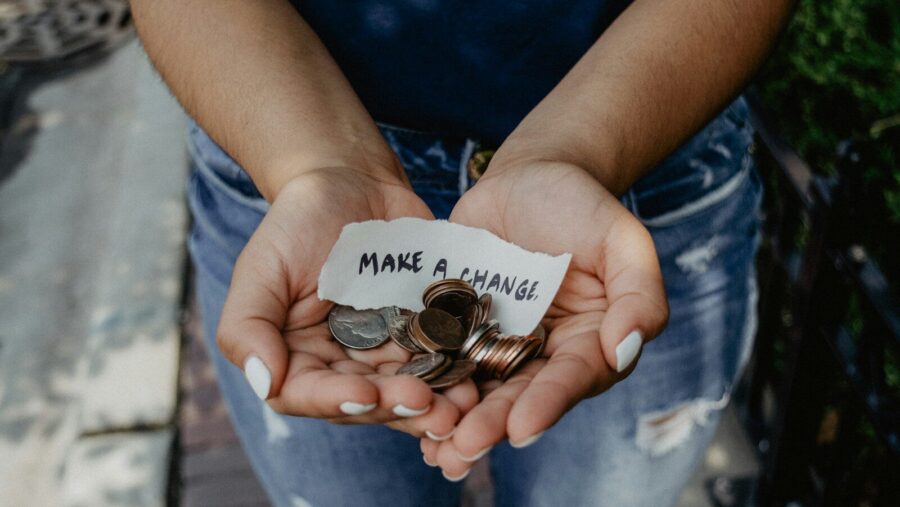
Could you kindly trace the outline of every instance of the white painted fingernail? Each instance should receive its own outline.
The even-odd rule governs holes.
[[[622,372],[635,360],[641,348],[643,340],[640,332],[636,330],[628,334],[622,342],[620,342],[616,348],[616,360],[617,358],[616,368],[617,372]]]
[[[437,465],[428,461],[426,456],[423,453],[423,459],[424,463],[430,467],[434,467],[437,466]]]
[[[434,434],[428,430],[424,431],[429,439],[437,441],[444,441],[452,437],[455,431],[455,428],[447,434],[442,436]]]
[[[378,403],[364,404],[348,401],[341,403],[339,407],[342,412],[348,415],[361,415],[371,411],[377,406]]]
[[[244,373],[247,380],[254,392],[260,399],[264,400],[268,397],[271,385],[271,374],[269,370],[260,358],[255,355],[251,355],[245,360],[244,367]]]
[[[516,443],[510,442],[510,445],[514,448],[521,449],[527,447],[531,445],[541,438],[544,432],[540,432],[520,442]]]
[[[451,482],[459,482],[466,478],[469,474],[471,469],[467,469],[464,473],[459,476],[455,477],[453,477],[449,476],[446,472],[442,471],[442,473],[445,479]]]
[[[488,453],[492,449],[492,445],[478,452],[476,455],[470,457],[457,453],[458,457],[462,460],[468,462],[474,462],[480,459]]]
[[[402,404],[397,404],[393,409],[393,413],[401,417],[413,417],[421,415],[426,413],[430,409],[430,405],[427,406],[421,409],[414,409],[407,407]]]

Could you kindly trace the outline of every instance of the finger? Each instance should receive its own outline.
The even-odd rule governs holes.
[[[476,406],[480,398],[478,388],[472,379],[468,379],[459,384],[443,391],[442,394],[450,400],[459,410],[462,415],[468,413],[472,408]]]
[[[553,425],[570,409],[582,399],[597,394],[614,383],[617,377],[603,359],[599,333],[595,331],[591,331],[562,339],[550,358],[515,401],[510,410],[506,429],[511,445],[519,448],[532,444],[545,431]]]
[[[426,438],[437,441],[444,441],[451,437],[461,416],[460,412],[454,403],[444,396],[436,394],[432,397],[431,408],[428,412],[420,416],[408,418],[400,418],[388,423],[388,426],[420,438]]]
[[[292,352],[290,358],[290,369],[280,393],[269,400],[269,404],[275,410],[282,413],[299,416],[322,418],[330,418],[348,416],[361,416],[372,412],[378,407],[380,399],[379,386],[369,378],[377,374],[362,375],[364,364],[357,367],[359,373],[350,371],[350,365],[343,365],[341,370],[333,369],[324,363],[320,357],[303,352]]]
[[[453,475],[463,472],[461,463],[471,463],[478,460],[495,445],[506,438],[506,422],[511,408],[518,397],[525,389],[545,361],[535,360],[530,362],[519,372],[495,389],[465,415],[459,423],[451,441],[454,448],[452,454],[448,451],[443,453],[438,457],[440,466]]]
[[[400,418],[411,418],[421,416],[427,413],[432,409],[434,397],[430,387],[425,382],[411,375],[394,375],[392,371],[388,374],[384,374],[385,371],[395,370],[400,367],[400,363],[391,363],[379,369],[379,374],[372,376],[373,382],[377,385],[380,398],[379,405],[375,414],[382,423]]]
[[[251,239],[235,265],[231,283],[222,312],[216,336],[217,343],[224,356],[231,362],[241,368],[254,391],[262,400],[279,394],[287,369],[288,350],[280,330],[284,321],[289,303],[289,290],[286,283],[287,278],[274,254],[260,247]]]
[[[658,260],[651,236],[647,230],[631,215],[623,215],[615,223],[603,243],[602,261],[597,262],[603,268],[599,275],[604,282],[610,305],[600,328],[600,338],[606,362],[618,372],[623,372],[635,362],[644,342],[657,336],[666,325],[668,318],[668,306]]]
[[[428,466],[435,467],[437,466],[436,458],[440,442],[426,438],[420,439],[420,448],[423,454],[423,460]]]
[[[410,360],[413,354],[398,346],[392,340],[374,349],[359,350],[344,348],[344,353],[352,359],[371,365],[375,367],[383,363],[394,362],[404,363]]]

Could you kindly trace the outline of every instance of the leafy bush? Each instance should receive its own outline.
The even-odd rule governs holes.
[[[777,127],[817,171],[834,173],[835,148],[840,141],[851,137],[859,140],[866,156],[864,174],[867,236],[871,238],[900,237],[900,70],[900,2],[892,0],[799,0],[795,14],[777,50],[763,71],[757,84],[762,99],[770,111],[777,112]],[[896,253],[881,252],[879,257],[891,265]],[[897,266],[884,267],[896,282]]]

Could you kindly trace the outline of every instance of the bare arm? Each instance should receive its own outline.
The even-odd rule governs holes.
[[[216,334],[219,350],[232,363],[243,370],[253,391],[277,412],[343,423],[383,423],[412,435],[449,434],[463,412],[477,401],[477,389],[472,381],[453,387],[454,395],[435,395],[421,379],[388,373],[385,368],[408,361],[410,354],[391,342],[376,350],[348,352],[333,341],[325,321],[332,304],[317,297],[318,274],[345,223],[406,217],[433,218],[427,206],[412,192],[397,160],[329,53],[287,0],[131,0],[137,25],[147,52],[182,105],[243,166],[272,205],[237,258]]]
[[[493,165],[498,169],[528,160],[560,162],[587,169],[612,193],[620,194],[646,171],[701,127],[743,87],[764,60],[786,20],[793,4],[793,0],[637,0],[627,8],[553,91],[520,123],[495,156]]]
[[[460,477],[473,465],[470,459],[506,439],[515,446],[529,445],[582,399],[598,395],[628,375],[637,363],[643,344],[657,336],[667,324],[668,306],[654,242],[646,228],[611,194],[621,193],[641,174],[699,128],[741,88],[760,64],[787,15],[791,0],[636,0],[559,84],[521,123],[496,153],[486,173],[455,207],[450,220],[487,230],[529,250],[573,254],[567,274],[544,321],[550,333],[544,357],[531,362],[507,382],[493,390],[461,419],[451,439],[443,442],[422,442],[427,461],[436,463],[451,477]]]
[[[148,54],[175,95],[185,108],[249,173],[266,198],[271,202],[286,182],[304,171],[326,167],[346,167],[361,170],[380,179],[404,179],[394,156],[352,88],[317,36],[286,0],[131,0],[136,25]]]

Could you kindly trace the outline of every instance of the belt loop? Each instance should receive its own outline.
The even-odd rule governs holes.
[[[461,197],[466,192],[469,187],[468,168],[469,161],[478,147],[478,143],[471,139],[467,138],[461,154],[459,166],[459,193]]]
[[[638,209],[636,196],[633,187],[630,187],[625,195],[627,197],[628,203],[627,207],[629,208],[631,212],[636,218],[640,219],[640,214]]]

